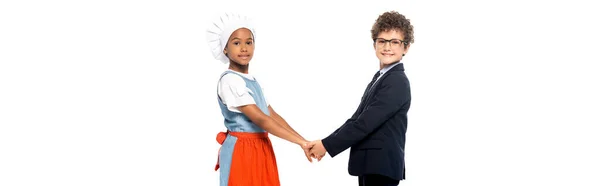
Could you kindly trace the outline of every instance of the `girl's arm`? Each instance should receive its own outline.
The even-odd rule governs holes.
[[[305,138],[304,138],[289,125],[277,112],[275,112],[273,108],[269,105],[268,107],[270,114],[271,117],[279,124],[283,127],[292,132],[297,136],[302,139],[305,140]]]
[[[290,131],[298,137],[306,141],[305,138],[304,138],[297,132],[276,112],[275,112],[273,108],[269,105],[268,108],[269,108],[270,116],[280,125]],[[305,155],[310,162],[312,162],[312,158],[319,158],[316,156],[311,155],[310,150],[310,146],[302,146],[304,151],[305,151]]]
[[[237,108],[250,119],[254,123],[263,129],[272,134],[278,137],[299,145],[303,147],[309,142],[290,130],[287,129],[281,125],[276,121],[272,118],[266,115],[254,104],[250,104],[248,105],[241,106]]]

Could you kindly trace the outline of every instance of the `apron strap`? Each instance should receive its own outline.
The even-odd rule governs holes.
[[[216,138],[217,142],[221,145],[223,144],[226,138],[228,133],[230,132],[228,131],[226,132],[220,132],[218,133]],[[215,167],[215,171],[217,171],[220,167],[219,163],[219,159],[221,148],[220,146],[218,153],[218,157],[217,162]]]

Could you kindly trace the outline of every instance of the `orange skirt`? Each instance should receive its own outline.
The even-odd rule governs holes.
[[[275,155],[267,132],[259,133],[237,132],[228,132],[226,133],[222,132],[217,135],[217,141],[222,145],[228,134],[237,138],[233,151],[230,170],[229,173],[228,186],[280,186],[278,172]],[[219,169],[219,163],[218,161],[215,170]]]

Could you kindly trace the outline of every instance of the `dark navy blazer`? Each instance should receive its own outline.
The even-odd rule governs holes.
[[[407,121],[407,113],[409,109],[411,101],[410,86],[409,81],[404,72],[404,67],[401,62],[382,75],[371,88],[367,87],[362,100],[359,106],[351,118],[346,121],[343,125],[330,135],[322,140],[324,146],[331,158],[350,148],[350,153],[348,169],[350,175],[357,176],[361,176],[367,174],[378,174],[386,176],[396,180],[403,180],[405,177],[405,170],[404,151],[406,139]]]

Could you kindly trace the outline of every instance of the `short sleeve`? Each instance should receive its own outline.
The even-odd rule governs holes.
[[[230,111],[235,112],[241,113],[237,107],[243,106],[245,105],[256,104],[253,98],[250,93],[253,91],[246,87],[246,83],[242,78],[237,75],[233,74],[225,74],[221,79],[218,85],[218,94],[222,101],[227,107]]]

